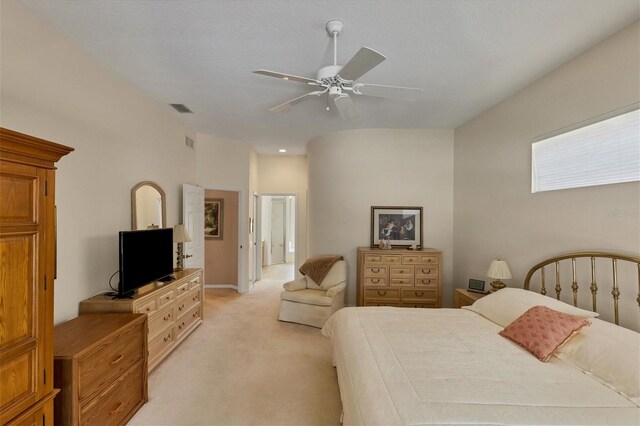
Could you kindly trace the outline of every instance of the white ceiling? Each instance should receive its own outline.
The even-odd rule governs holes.
[[[286,148],[290,154],[305,154],[308,140],[322,133],[355,128],[455,128],[640,17],[638,0],[285,0],[269,1],[247,0],[181,0],[147,1],[121,0],[18,0],[98,60],[176,115],[192,130],[248,143],[261,153],[276,153],[278,148]],[[338,43],[338,64],[344,64],[363,45],[383,53],[388,59],[363,77],[360,82],[420,87],[425,91],[416,102],[360,96],[355,101],[360,117],[351,121],[343,121],[335,110],[325,111],[325,98],[314,98],[282,113],[268,112],[269,108],[310,91],[304,85],[250,73],[261,68],[315,78],[318,68],[332,63],[332,44],[324,25],[331,19],[343,20],[345,26]],[[195,113],[181,116],[167,104],[182,102]]]

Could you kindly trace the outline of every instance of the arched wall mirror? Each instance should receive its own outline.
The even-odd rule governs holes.
[[[132,230],[136,230],[153,228],[166,227],[166,206],[165,193],[160,186],[153,182],[149,181],[143,181],[134,186],[131,191]]]

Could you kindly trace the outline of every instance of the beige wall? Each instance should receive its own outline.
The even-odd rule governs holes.
[[[238,281],[238,216],[239,192],[229,191],[213,190],[207,189],[205,192],[205,199],[216,198],[223,200],[223,240],[205,239],[205,285],[237,285]]]
[[[196,153],[184,145],[185,135],[193,136],[166,107],[155,104],[143,94],[107,70],[96,60],[65,40],[25,8],[11,0],[2,0],[1,29],[1,126],[74,147],[75,151],[60,161],[57,182],[58,242],[58,276],[55,295],[55,323],[76,317],[79,301],[98,291],[107,289],[109,277],[118,269],[118,230],[131,230],[130,190],[138,181],[149,180],[157,182],[167,194],[167,225],[172,226],[179,221],[181,183],[196,181]]]
[[[308,248],[309,256],[325,254],[343,255],[349,265],[348,304],[355,305],[356,283],[356,247],[370,245],[370,206],[422,206],[424,215],[424,246],[443,250],[444,306],[451,306],[452,267],[453,207],[453,130],[445,129],[419,130],[376,130],[370,129],[338,132],[314,138],[308,145],[309,177],[309,205]]]
[[[307,201],[308,179],[308,166],[306,156],[292,156],[258,155],[258,192],[264,194],[296,194],[296,237],[295,270],[297,271],[307,257]]]
[[[563,252],[590,249],[611,250],[637,254],[640,249],[640,228],[638,215],[640,186],[638,182],[531,194],[531,141],[534,137],[639,101],[640,96],[639,27],[637,22],[560,67],[546,76],[455,130],[454,281],[456,287],[465,287],[469,278],[484,279],[491,259],[502,256],[507,261],[514,276],[508,285],[520,287],[529,268],[541,260]],[[636,289],[627,289],[627,295],[637,293]],[[610,212],[628,212],[619,216]]]

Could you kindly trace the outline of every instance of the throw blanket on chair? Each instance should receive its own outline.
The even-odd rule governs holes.
[[[317,256],[307,259],[305,262],[299,269],[300,273],[312,279],[316,284],[320,285],[328,273],[336,262],[343,260],[343,256]]]

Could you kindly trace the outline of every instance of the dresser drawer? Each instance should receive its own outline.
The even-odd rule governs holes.
[[[382,262],[382,255],[378,254],[366,254],[364,257],[364,261],[365,265],[376,264],[381,264]]]
[[[424,303],[426,301],[431,302],[432,300],[435,304],[439,292],[435,289],[402,289],[402,302],[420,302]]]
[[[400,290],[396,289],[377,290],[373,289],[366,289],[364,292],[364,297],[365,301],[377,301],[388,300],[399,301],[400,297]]]
[[[189,292],[190,288],[190,282],[185,282],[187,283],[182,284],[176,288],[176,299],[179,299],[185,296]]]
[[[424,265],[434,264],[438,264],[438,256],[436,255],[420,254],[418,263]]]
[[[199,299],[200,295],[199,293],[199,289],[195,289],[188,293],[186,297],[182,300],[178,302],[177,307],[177,312],[176,312],[178,319],[179,319],[195,306],[199,304]]]
[[[384,287],[387,286],[387,282],[386,278],[370,277],[365,277],[364,280],[364,285],[367,286],[380,286]]]
[[[161,311],[154,315],[149,317],[149,339],[153,339],[174,323],[176,318],[176,314],[174,306],[169,306]]]
[[[364,276],[367,277],[386,277],[387,273],[387,268],[383,266],[377,266],[373,267],[364,267]]]
[[[390,265],[396,264],[400,264],[401,262],[401,256],[399,255],[382,255],[382,262],[385,264],[392,264]]]
[[[148,350],[149,352],[149,364],[155,364],[155,360],[157,356],[161,355],[168,347],[172,345],[174,341],[173,327],[163,333],[159,336],[149,342]]]
[[[402,258],[402,264],[405,265],[411,265],[418,264],[420,259],[419,255],[403,255]]]
[[[190,289],[192,289],[201,285],[201,277],[199,274],[198,276],[190,280]]]
[[[378,302],[366,302],[365,301],[364,306],[374,306],[378,307],[385,306],[395,307],[399,307],[401,305],[398,303]]]
[[[78,362],[79,378],[79,399],[82,400],[90,396],[115,378],[119,376],[130,367],[144,357],[144,349],[145,323],[142,322],[123,329],[117,333],[110,336],[106,339],[92,352],[81,357]]]
[[[408,277],[400,278],[391,278],[390,281],[390,285],[393,286],[412,286],[414,285],[414,281],[413,277],[406,276]]]
[[[402,303],[401,305],[402,307],[417,308],[437,308],[437,304],[435,300],[430,302],[420,303]]]
[[[390,277],[398,277],[413,276],[414,270],[414,268],[410,267],[391,267],[390,270]]]
[[[439,282],[440,281],[436,278],[416,277],[415,280],[415,285],[418,286],[438,286]]]
[[[174,327],[174,332],[175,340],[178,341],[180,340],[184,332],[188,330],[191,325],[200,319],[200,307],[198,306],[188,312],[178,321]]]
[[[157,311],[157,301],[154,297],[154,299],[144,302],[137,307],[136,306],[135,312],[138,313],[151,314]]]
[[[175,300],[175,293],[173,289],[170,289],[170,290],[162,292],[157,298],[157,302],[159,310],[163,308],[162,307],[167,305],[171,303]]]
[[[439,270],[436,264],[432,266],[421,266],[416,268],[415,273],[416,277],[438,277],[439,273]]]
[[[99,425],[124,424],[126,420],[134,409],[144,403],[144,364],[141,360],[135,365],[123,374],[113,383],[106,389],[90,401],[82,406],[80,413],[80,425]]]

